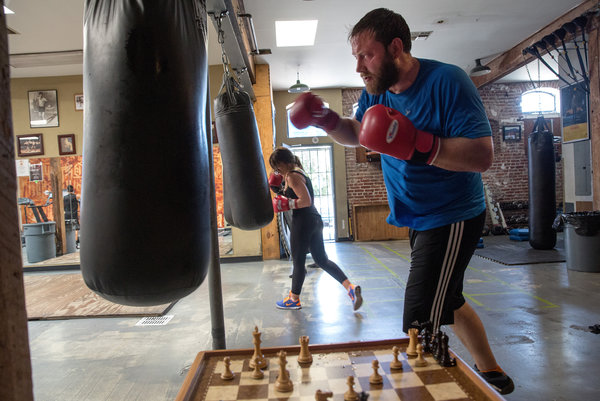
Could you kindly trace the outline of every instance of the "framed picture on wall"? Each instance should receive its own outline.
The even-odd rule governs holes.
[[[42,134],[29,134],[27,135],[17,135],[17,144],[18,156],[21,157],[44,155],[43,138]]]
[[[59,155],[70,155],[76,153],[75,140],[75,134],[66,134],[64,135],[58,135],[58,139]]]
[[[517,124],[513,124],[515,125],[504,125],[503,128],[503,141],[520,141],[522,136],[521,131],[521,126]]]
[[[78,111],[83,111],[84,107],[84,95],[82,94],[75,94],[74,97],[75,110]]]
[[[57,90],[34,90],[28,92],[30,123],[30,128],[58,127],[59,125]]]

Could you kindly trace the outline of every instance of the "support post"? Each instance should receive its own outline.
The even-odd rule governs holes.
[[[8,61],[8,43],[6,22],[3,8],[4,0],[0,0],[0,122],[0,183],[0,253],[0,313],[0,399],[4,401],[33,401],[33,388],[27,325],[21,253],[21,244],[18,221],[17,186],[10,92],[10,73]]]

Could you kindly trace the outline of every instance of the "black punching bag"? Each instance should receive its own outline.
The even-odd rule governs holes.
[[[158,305],[178,300],[194,291],[203,281],[207,273],[210,254],[210,199],[208,153],[206,134],[207,62],[206,37],[206,13],[204,1],[174,0],[87,0],[84,18],[84,90],[85,98],[81,227],[81,269],[85,283],[92,290],[112,302],[135,306]]]
[[[232,77],[225,73],[223,85],[219,94],[215,100],[215,123],[223,166],[223,182],[224,216],[227,222],[234,227],[246,230],[258,229],[270,223],[274,216],[257,124],[250,97],[246,92],[240,90]]]
[[[556,214],[555,166],[555,158],[553,142],[553,134],[548,130],[544,116],[539,116],[535,123],[533,130],[528,139],[529,217],[529,244],[535,249],[546,250],[554,248],[556,241],[556,232],[552,227]]]

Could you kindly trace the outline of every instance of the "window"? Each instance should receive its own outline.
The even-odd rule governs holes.
[[[290,118],[290,114],[289,112],[292,104],[286,106],[287,114],[288,138],[304,138],[308,137],[310,138],[318,136],[327,136],[326,132],[318,127],[310,126],[304,129],[298,129],[291,123]],[[325,107],[329,107],[328,103],[324,103]]]
[[[523,93],[521,97],[521,108],[523,113],[533,113],[537,114],[542,113],[560,113],[560,98],[558,89],[546,87],[542,87],[537,89],[531,90]]]

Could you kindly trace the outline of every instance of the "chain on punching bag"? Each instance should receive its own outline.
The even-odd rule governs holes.
[[[215,100],[215,123],[223,166],[223,182],[224,216],[227,222],[235,227],[246,230],[258,229],[270,223],[274,216],[257,124],[250,97],[247,93],[239,89],[237,82],[228,74],[226,69],[223,85],[219,94]]]
[[[206,134],[207,61],[206,38],[206,13],[204,0],[87,0],[84,18],[84,92],[86,97],[84,128],[82,203],[81,218],[81,271],[88,287],[108,300],[122,304],[138,306],[164,304],[188,295],[202,283],[207,273],[210,251],[210,196]]]
[[[556,232],[552,227],[556,214],[555,162],[553,135],[548,129],[544,117],[540,116],[535,122],[533,130],[528,139],[528,158],[529,200],[529,244],[535,249],[547,250],[554,248],[556,241]]]

